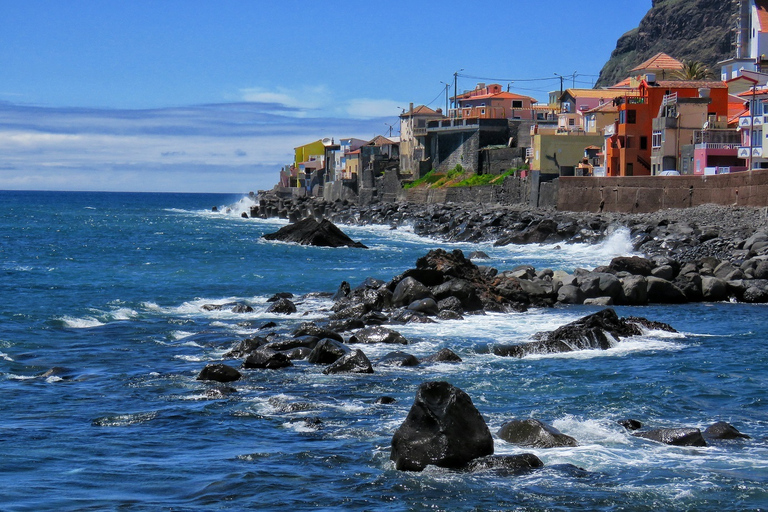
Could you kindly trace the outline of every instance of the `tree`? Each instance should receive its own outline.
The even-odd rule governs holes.
[[[689,60],[683,61],[683,68],[677,71],[674,76],[681,80],[704,80],[712,78],[712,74],[706,65],[699,61]]]

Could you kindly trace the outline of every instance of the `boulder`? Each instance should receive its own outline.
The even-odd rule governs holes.
[[[619,318],[612,308],[608,308],[587,316],[549,332],[538,333],[533,336],[536,341],[516,345],[497,345],[492,350],[494,354],[501,356],[523,357],[530,354],[542,354],[568,352],[576,350],[595,349],[605,350],[613,346],[614,341],[618,341],[622,337],[637,335],[642,333],[636,322]]]
[[[478,296],[473,285],[468,281],[461,279],[453,279],[433,287],[431,291],[434,297],[438,301],[446,300],[453,297],[459,301],[463,309],[467,311],[474,311],[481,310],[483,306],[482,302]]]
[[[708,439],[719,440],[742,439],[750,439],[750,436],[742,433],[728,423],[720,421],[714,424],[709,427],[704,431],[703,436]]]
[[[688,302],[687,297],[683,291],[670,281],[649,275],[647,278],[647,294],[649,303],[656,303],[675,304]]]
[[[703,447],[707,445],[700,430],[696,428],[661,428],[633,434],[634,436],[676,446],[692,446]]]
[[[280,298],[269,306],[266,311],[267,313],[289,314],[296,313],[297,309],[294,303],[290,299],[284,298]]]
[[[450,349],[446,348],[442,348],[437,352],[422,358],[421,363],[436,363],[440,362],[457,363],[462,362],[462,359],[454,352]]]
[[[388,344],[397,344],[406,345],[408,344],[408,340],[395,330],[380,326],[374,326],[372,327],[364,328],[354,333],[349,339],[350,344],[358,343],[367,344],[381,343]]]
[[[569,284],[561,286],[558,290],[557,301],[564,304],[583,304],[586,297],[582,289],[578,286]]]
[[[307,358],[307,361],[313,364],[331,364],[343,356],[350,352],[350,349],[345,345],[335,340],[329,339],[324,339],[317,343],[317,344]]]
[[[293,331],[292,335],[297,338],[305,336],[312,336],[320,339],[325,338],[329,338],[343,343],[344,341],[343,337],[338,333],[328,328],[320,327],[312,323],[308,322],[302,324],[296,329]]]
[[[613,271],[618,272],[624,271],[633,275],[650,276],[655,266],[654,262],[648,259],[636,256],[631,257],[617,257],[612,260],[609,266]]]
[[[387,354],[380,358],[376,363],[377,366],[388,366],[409,367],[418,366],[420,363],[416,357],[410,354],[400,351],[395,351]]]
[[[231,312],[239,314],[250,313],[254,312],[254,308],[247,304],[242,303],[238,303],[232,307]]]
[[[438,314],[439,310],[438,305],[433,298],[426,298],[424,299],[417,300],[408,305],[407,309],[418,312],[423,313],[430,316],[434,316]]]
[[[647,290],[647,281],[645,277],[641,275],[631,275],[621,279],[622,287],[622,293],[620,301],[622,304],[633,305],[644,305],[648,303]]]
[[[293,364],[288,356],[280,352],[276,352],[263,347],[258,350],[248,355],[241,366],[246,369],[278,369],[293,366]]]
[[[224,364],[207,364],[200,372],[197,377],[197,380],[209,380],[219,382],[231,382],[239,380],[241,377],[241,373],[236,369]]]
[[[632,431],[639,430],[643,426],[641,422],[637,420],[627,418],[629,419],[618,420],[618,424],[622,426],[626,429]]]
[[[245,356],[270,342],[267,339],[262,337],[255,337],[242,340],[232,349],[228,352],[224,354],[224,358],[240,358]]]
[[[264,235],[261,237],[267,240],[272,240],[297,243],[303,245],[307,245],[329,247],[342,247],[367,248],[364,244],[352,240],[330,221],[325,219],[319,222],[310,216],[300,221],[286,226],[276,232]]]
[[[362,350],[356,349],[349,352],[341,357],[324,369],[323,373],[327,375],[331,374],[348,373],[355,373],[370,374],[374,372],[370,361]]]
[[[392,304],[395,306],[406,306],[417,300],[428,298],[433,298],[430,289],[420,282],[411,277],[406,277],[398,283],[393,293],[392,300]]]
[[[474,459],[493,454],[494,449],[492,436],[483,418],[466,393],[446,382],[426,382],[420,386],[412,406],[404,422],[395,432],[392,440],[390,457],[398,470],[421,471],[428,465],[450,468],[462,468]]]
[[[502,475],[513,475],[527,472],[533,469],[544,467],[544,463],[536,455],[529,453],[514,455],[495,455],[483,457],[473,460],[466,466],[466,470],[470,472],[488,471]]]
[[[530,418],[523,420],[512,420],[503,424],[497,434],[499,438],[510,443],[521,446],[540,448],[549,448],[570,446],[571,447],[578,446],[577,440],[570,436],[564,434],[555,428],[535,419]]]
[[[717,277],[709,276],[703,276],[701,279],[701,288],[703,299],[706,301],[713,302],[725,300],[727,298],[728,290],[726,281]]]

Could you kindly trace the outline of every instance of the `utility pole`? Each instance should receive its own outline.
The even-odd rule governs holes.
[[[464,71],[464,69],[463,68],[458,71],[454,72],[454,112],[456,115],[457,111],[457,79],[459,72]],[[456,117],[455,114],[454,117]]]
[[[562,96],[564,91],[563,90],[563,84],[564,76],[556,73],[553,74],[558,77],[559,77],[560,81],[560,93],[558,99],[559,110],[562,111]]]

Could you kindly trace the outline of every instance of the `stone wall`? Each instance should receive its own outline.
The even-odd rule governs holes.
[[[757,171],[708,176],[653,176],[631,177],[561,177],[559,181],[559,189],[557,208],[562,211],[599,211],[633,213],[646,213],[668,208],[684,208],[707,204],[732,205],[762,207],[768,206],[768,170],[755,170]]]

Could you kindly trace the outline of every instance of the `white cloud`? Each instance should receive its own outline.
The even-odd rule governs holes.
[[[331,93],[325,86],[308,86],[295,89],[284,87],[278,87],[273,90],[258,87],[245,89],[241,91],[243,101],[281,105],[290,109],[297,109],[303,113],[310,111],[319,111],[327,109],[333,105],[333,98]]]
[[[27,107],[0,103],[0,189],[227,192],[271,188],[277,181],[280,167],[291,162],[294,147],[325,137],[351,137],[368,138],[375,132],[384,132],[383,119],[357,119],[346,117],[297,117],[279,114],[280,110],[269,105],[249,103],[224,104],[168,109],[142,110],[78,109]],[[375,112],[375,105],[360,105],[360,111]]]
[[[339,99],[325,86],[293,88],[280,87],[270,90],[263,88],[250,88],[241,90],[241,96],[244,101],[262,103],[282,106],[286,109],[285,114],[300,117],[321,117],[330,116],[355,119],[368,119],[378,117],[397,117],[400,113],[400,108],[405,103],[387,99],[365,98]]]
[[[400,113],[400,106],[403,102],[397,102],[392,100],[382,99],[352,99],[346,105],[346,111],[349,116],[355,118],[393,117],[397,117]]]

